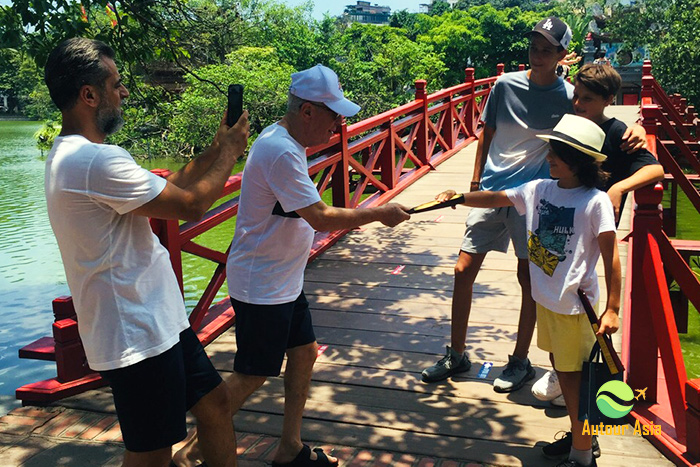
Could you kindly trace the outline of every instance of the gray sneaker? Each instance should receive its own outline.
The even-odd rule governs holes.
[[[534,378],[536,374],[530,363],[529,359],[526,358],[522,360],[510,354],[508,363],[500,376],[494,380],[493,386],[495,391],[501,393],[511,392],[521,388],[525,382]]]
[[[446,346],[446,355],[434,365],[425,369],[422,373],[422,380],[425,382],[436,382],[441,381],[455,374],[466,372],[470,369],[471,363],[468,358],[466,351],[461,355],[453,350],[450,346]]]

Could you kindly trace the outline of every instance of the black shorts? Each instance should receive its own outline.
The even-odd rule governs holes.
[[[236,331],[237,351],[234,364],[234,371],[242,374],[256,376],[276,376],[280,374],[285,353],[287,349],[309,344],[316,341],[313,329],[309,305],[302,291],[298,298],[293,302],[274,305],[258,305],[241,302],[232,298],[231,300],[236,316]]]
[[[175,346],[163,353],[124,368],[99,372],[110,384],[125,446],[127,450],[134,452],[146,452],[169,447],[185,438],[187,433],[186,422],[186,412],[203,397],[219,385],[223,381],[211,363],[195,333],[189,327],[180,333],[180,340]]]

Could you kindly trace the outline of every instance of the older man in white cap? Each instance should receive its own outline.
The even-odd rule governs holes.
[[[273,466],[336,466],[337,459],[325,455],[321,449],[312,450],[301,442],[301,421],[318,350],[308,303],[303,292],[303,274],[315,232],[346,229],[376,221],[392,227],[410,218],[405,207],[395,204],[365,209],[347,209],[328,206],[322,201],[315,185],[308,175],[306,148],[326,143],[337,129],[342,117],[355,115],[361,108],[344,97],[337,75],[326,66],[318,65],[309,69],[293,74],[289,92],[287,112],[281,120],[264,129],[251,148],[243,175],[237,224],[227,264],[228,287],[236,317],[237,350],[233,373],[227,382],[232,399],[232,413],[236,413],[251,394],[271,376],[278,376],[286,354],[284,419],[280,444],[274,457]],[[177,465],[192,465],[193,450],[185,448],[173,457]]]

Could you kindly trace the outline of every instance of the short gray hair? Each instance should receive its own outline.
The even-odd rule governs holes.
[[[299,111],[301,106],[305,103],[310,101],[301,98],[288,92],[287,113],[293,114],[297,114]]]

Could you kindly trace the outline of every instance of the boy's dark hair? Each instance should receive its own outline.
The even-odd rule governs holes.
[[[621,86],[621,78],[617,71],[609,64],[593,64],[589,63],[584,65],[579,71],[574,78],[574,83],[580,83],[592,92],[606,99],[617,94]]]
[[[567,144],[557,140],[550,140],[549,143],[554,153],[566,164],[567,164],[576,175],[581,183],[586,187],[593,188],[603,189],[608,178],[609,174],[601,169],[601,163],[597,161],[592,157]]]
[[[74,106],[77,101],[80,89],[84,85],[94,85],[103,88],[105,82],[109,75],[109,71],[102,65],[102,58],[115,59],[115,51],[105,43],[95,40],[83,38],[72,38],[64,41],[54,48],[48,57],[44,72],[44,79],[50,93],[51,99],[60,110],[68,110]]]

